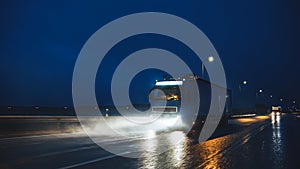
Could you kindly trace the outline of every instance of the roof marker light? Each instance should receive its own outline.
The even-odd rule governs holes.
[[[157,86],[161,86],[176,85],[181,85],[184,83],[181,81],[158,81],[158,83],[157,81],[155,85]]]

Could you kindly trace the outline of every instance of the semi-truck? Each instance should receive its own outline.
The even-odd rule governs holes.
[[[187,124],[193,123],[193,128],[197,128],[201,126],[205,121],[209,111],[211,104],[212,95],[211,89],[215,89],[216,93],[217,93],[219,98],[224,97],[226,98],[225,103],[225,107],[223,111],[222,117],[218,125],[226,125],[230,116],[232,113],[232,95],[231,90],[210,82],[199,77],[194,75],[187,75],[174,79],[175,78],[161,80],[156,82],[154,87],[150,91],[149,95],[152,107],[152,113],[160,113],[161,115],[174,116],[180,116],[182,121],[184,124],[189,123]],[[195,109],[187,109],[183,108],[181,104],[181,100],[185,97],[189,97],[196,91],[192,91],[189,84],[192,80],[196,81],[199,93],[200,100],[198,112],[190,112],[190,110],[197,110]],[[184,95],[180,92],[184,90]],[[222,94],[226,93],[225,96]]]

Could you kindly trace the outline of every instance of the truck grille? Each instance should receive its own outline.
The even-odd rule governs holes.
[[[173,113],[177,113],[178,112],[178,108],[175,106],[153,106],[152,108],[152,112],[162,112]]]

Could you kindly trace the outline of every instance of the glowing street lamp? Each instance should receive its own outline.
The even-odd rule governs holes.
[[[213,62],[214,61],[214,57],[213,56],[209,56],[208,59],[209,62]]]

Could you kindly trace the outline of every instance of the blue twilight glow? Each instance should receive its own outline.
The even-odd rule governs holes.
[[[0,66],[0,105],[8,107],[19,106],[52,106],[73,107],[72,92],[72,78],[74,66],[80,50],[91,35],[100,28],[109,22],[120,17],[135,13],[153,11],[167,13],[181,17],[192,23],[204,32],[216,48],[221,58],[227,77],[228,88],[232,89],[233,107],[254,107],[257,102],[266,102],[275,105],[295,104],[292,101],[298,106],[298,101],[300,81],[299,76],[300,68],[299,64],[300,60],[299,54],[300,24],[299,20],[300,12],[300,1],[292,0],[266,0],[236,1],[231,3],[226,1],[195,1],[183,2],[178,0],[172,1],[153,0],[149,1],[75,1],[70,2],[58,0],[46,1],[0,1],[1,10],[0,15],[0,52],[1,59]],[[125,39],[116,45],[109,51],[100,65],[95,82],[97,87],[95,93],[100,105],[113,105],[110,89],[112,76],[119,63],[132,53],[147,48],[157,48],[169,51],[177,55],[191,67],[192,72],[198,75],[202,75],[201,63],[193,50],[177,40],[166,36],[148,33],[135,36]],[[140,73],[133,79],[129,93],[133,103],[148,104],[148,94],[156,80],[163,80],[162,76],[168,73],[155,70],[148,70]],[[259,97],[254,94],[260,89],[264,89],[263,93]],[[242,84],[244,80],[248,81],[246,85]],[[282,87],[291,81],[288,87]],[[272,99],[266,98],[272,93]],[[207,71],[203,77],[208,78]],[[210,63],[207,59],[205,59],[206,64]],[[186,73],[180,71],[178,75]],[[279,78],[275,83],[270,83]]]

